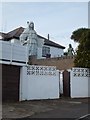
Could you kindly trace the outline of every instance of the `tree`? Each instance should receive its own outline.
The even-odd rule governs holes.
[[[90,68],[90,29],[86,28],[81,28],[73,32],[72,36],[71,34],[71,39],[75,40],[74,41],[79,43],[78,50],[76,52],[77,54],[74,61],[76,67],[85,67]]]
[[[86,28],[80,28],[76,30],[72,33],[71,38],[72,39],[76,42],[80,42],[81,38],[83,34],[84,33],[88,31],[90,29]]]

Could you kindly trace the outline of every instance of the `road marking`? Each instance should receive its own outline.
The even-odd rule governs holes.
[[[90,116],[90,114],[86,114],[86,115],[79,117],[81,118],[79,118],[75,120],[80,120],[86,117]]]
[[[70,101],[69,102],[69,103],[80,104],[82,104],[82,102]]]

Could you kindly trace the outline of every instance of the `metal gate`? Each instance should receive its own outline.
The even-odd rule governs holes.
[[[19,87],[20,73],[20,67],[12,65],[2,65],[2,101],[18,101],[19,99]]]
[[[66,69],[63,73],[63,95],[66,97],[70,97],[70,71],[69,73]]]

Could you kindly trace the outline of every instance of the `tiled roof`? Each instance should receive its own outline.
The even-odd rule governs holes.
[[[1,35],[4,40],[7,36],[7,34],[5,33],[0,32],[0,37]]]
[[[19,39],[19,37],[24,30],[24,28],[22,27],[20,27],[16,29],[7,33],[1,33],[0,31],[0,33],[4,39],[4,41],[8,41],[13,38],[15,38]],[[40,36],[42,35],[38,35],[38,37],[44,39],[44,45],[52,46],[55,47],[65,49],[65,47],[50,40],[46,39],[47,38]]]
[[[22,27],[20,27],[8,33],[8,38],[15,38],[13,37],[18,38],[19,38],[19,37],[24,30],[24,28]]]
[[[52,41],[45,38],[39,35],[38,36],[39,38],[43,38],[45,41],[44,40],[44,45],[52,46],[55,47],[65,49],[65,47]]]

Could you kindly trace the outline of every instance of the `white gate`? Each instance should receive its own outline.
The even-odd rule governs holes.
[[[56,70],[56,67],[52,66],[41,66],[27,65],[29,66],[25,66],[21,68],[20,79],[20,101],[23,100],[28,100],[43,99],[52,99],[59,98],[59,71]]]
[[[71,88],[71,98],[77,98],[86,97],[90,97],[90,92],[89,94],[90,89],[89,91],[90,81],[90,69],[86,68],[72,68],[70,75],[71,77],[70,76]]]

